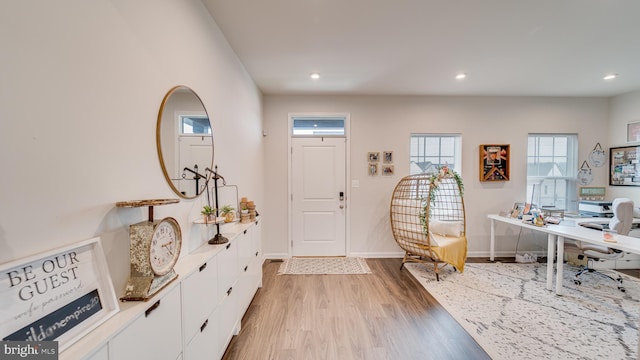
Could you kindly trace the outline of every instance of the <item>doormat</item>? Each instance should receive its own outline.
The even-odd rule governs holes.
[[[279,275],[286,274],[300,275],[311,274],[337,274],[341,275],[356,274],[369,274],[371,271],[367,264],[365,259],[361,258],[345,257],[323,257],[317,258],[307,257],[294,257],[285,259],[278,272]]]

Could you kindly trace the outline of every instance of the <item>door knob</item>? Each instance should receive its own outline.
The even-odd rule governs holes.
[[[340,205],[339,208],[342,209],[344,208],[344,205]]]

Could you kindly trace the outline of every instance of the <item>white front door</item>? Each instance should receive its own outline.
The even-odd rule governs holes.
[[[292,210],[292,256],[346,256],[346,167],[345,138],[292,138],[291,171],[292,177],[291,192]]]

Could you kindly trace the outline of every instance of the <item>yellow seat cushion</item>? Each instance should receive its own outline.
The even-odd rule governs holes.
[[[467,241],[466,236],[455,237],[449,236],[444,236],[431,233],[431,236],[439,246],[432,246],[431,249],[437,255],[440,260],[453,266],[459,271],[463,273],[467,255]],[[420,247],[426,250],[430,247],[420,244]]]

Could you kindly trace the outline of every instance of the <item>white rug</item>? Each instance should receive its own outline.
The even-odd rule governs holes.
[[[371,272],[366,262],[363,258],[335,257],[307,258],[297,258],[293,258],[285,259],[277,274],[366,274]]]
[[[637,359],[638,329],[640,306],[640,281],[623,274],[626,293],[618,291],[615,282],[593,274],[581,275],[582,285],[575,285],[572,279],[577,267],[565,265],[564,293],[561,297],[546,289],[546,264],[488,264],[466,263],[464,273],[456,272],[449,266],[441,271],[440,281],[436,282],[434,273],[423,264],[405,264],[410,272],[465,329],[494,360],[501,359]]]

